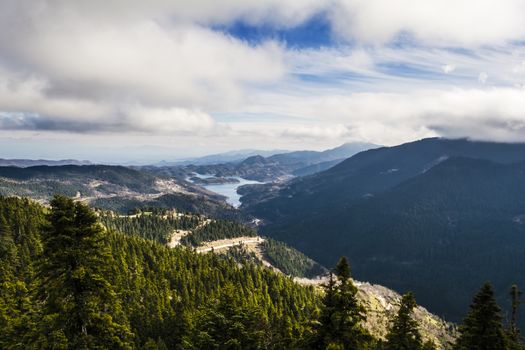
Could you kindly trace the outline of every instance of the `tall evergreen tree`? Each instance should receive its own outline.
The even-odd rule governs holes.
[[[493,289],[490,283],[486,283],[474,298],[469,311],[460,328],[460,334],[455,346],[455,350],[506,350],[508,347],[505,341],[505,335],[502,323],[501,311],[495,300]]]
[[[323,301],[323,308],[321,312],[320,323],[318,335],[317,347],[324,349],[328,348],[349,350],[366,349],[371,340],[371,337],[362,325],[366,318],[366,313],[364,308],[359,302],[357,298],[358,289],[354,284],[351,278],[350,267],[346,257],[342,257],[337,264],[333,272],[337,278],[337,282],[335,282],[331,274],[329,281],[325,287],[325,295]]]
[[[335,301],[336,295],[336,281],[333,272],[330,272],[328,282],[323,285],[324,289],[324,293],[322,301],[322,306],[321,312],[319,318],[319,326],[316,334],[320,348],[325,344],[329,344],[332,339],[335,339],[336,335],[335,333],[336,325],[332,323],[335,320],[334,315],[336,311]]]
[[[393,322],[392,327],[387,335],[387,339],[386,350],[418,350],[422,349],[422,341],[417,322],[412,317],[413,309],[417,306],[416,301],[412,293],[410,292],[402,296],[400,308]]]
[[[516,350],[525,348],[521,334],[521,333],[517,325],[517,313],[519,305],[522,303],[521,298],[522,293],[517,285],[512,285],[510,290],[511,302],[511,316],[507,333],[508,345],[510,349]]]
[[[38,297],[43,304],[42,329],[38,330],[40,336],[36,342],[42,347],[49,348],[80,349],[107,348],[126,349],[131,347],[129,341],[131,334],[127,326],[114,290],[106,278],[111,260],[109,253],[103,241],[103,231],[94,214],[88,207],[80,203],[75,203],[67,197],[55,196],[51,203],[51,210],[48,216],[49,223],[43,230],[44,251],[40,271],[40,285]]]

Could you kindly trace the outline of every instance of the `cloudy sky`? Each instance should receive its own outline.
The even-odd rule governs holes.
[[[0,0],[0,157],[71,158],[114,161],[174,159],[235,149],[322,149],[353,141],[391,145],[431,136],[460,137],[514,142],[525,141],[525,0],[510,0],[151,0]]]

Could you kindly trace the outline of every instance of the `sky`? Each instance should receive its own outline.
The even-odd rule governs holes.
[[[510,142],[525,141],[525,1],[519,0],[155,0],[0,0],[0,158],[88,159],[103,162],[115,162],[171,160],[238,149],[327,149],[349,141],[391,145],[434,136]]]

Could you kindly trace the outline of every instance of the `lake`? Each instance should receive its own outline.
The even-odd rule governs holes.
[[[263,182],[248,180],[240,177],[233,176],[229,177],[230,178],[234,178],[240,181],[237,183],[216,184],[210,185],[203,185],[203,187],[210,191],[217,193],[226,197],[226,202],[235,207],[239,207],[241,203],[240,200],[240,196],[237,192],[237,188],[243,185],[250,184],[263,184]],[[214,176],[203,174],[195,174],[195,176],[203,179],[207,178],[214,177]]]

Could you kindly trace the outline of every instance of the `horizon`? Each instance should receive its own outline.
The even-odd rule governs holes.
[[[163,163],[170,164],[170,163],[182,165],[186,163],[190,164],[194,161],[210,157],[217,157],[231,155],[235,155],[246,156],[246,158],[264,153],[270,153],[262,156],[266,157],[276,154],[284,154],[303,151],[308,152],[312,151],[317,152],[329,151],[347,145],[365,145],[371,148],[365,148],[355,154],[363,152],[371,149],[387,147],[394,147],[421,141],[437,139],[455,141],[464,141],[480,143],[509,144],[525,144],[525,142],[513,141],[495,141],[477,140],[466,137],[451,138],[445,137],[430,137],[420,139],[409,141],[394,145],[386,146],[388,145],[371,144],[356,142],[346,142],[335,147],[316,149],[297,149],[293,150],[271,149],[233,149],[222,152],[214,153],[205,153],[199,155],[175,158],[155,158],[155,156],[147,158],[136,158],[120,160],[118,158],[114,160],[103,160],[95,158],[71,158],[54,156],[50,157],[17,157],[9,158],[0,156],[0,160],[12,161],[17,160],[40,161],[70,161],[89,162],[93,165],[109,165],[132,166],[158,166]],[[220,161],[209,163],[212,164],[227,163],[230,161]],[[145,148],[152,147],[146,145]]]
[[[199,3],[154,1],[149,3],[112,1],[43,2],[6,0],[0,9],[0,158],[86,159],[107,162],[154,161],[189,158],[241,149],[323,150],[348,142],[364,142],[390,146],[429,137],[464,138],[489,141],[519,142],[525,140],[525,24],[520,14],[525,13],[525,4],[513,0],[477,2],[472,0],[416,2],[410,0],[328,1],[299,0],[291,2],[263,1],[230,1],[223,4],[207,0]]]

